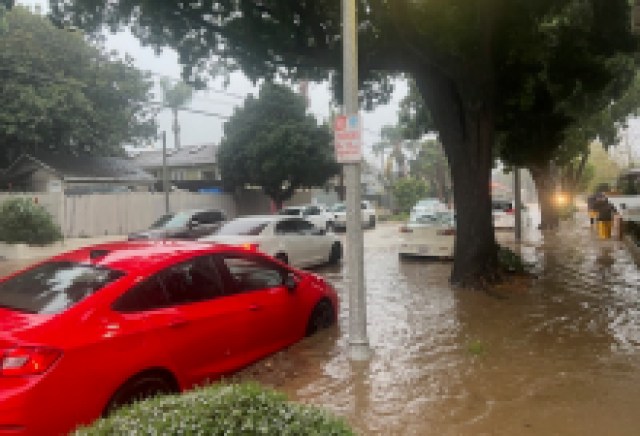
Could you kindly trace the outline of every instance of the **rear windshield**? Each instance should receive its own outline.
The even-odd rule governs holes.
[[[96,292],[109,283],[121,277],[124,273],[106,268],[92,265],[70,262],[48,262],[25,271],[7,280],[0,283],[0,307],[23,312],[43,314],[53,314],[63,312],[82,300]]]
[[[269,223],[269,222],[262,220],[241,219],[243,220],[239,220],[231,221],[225,224],[218,230],[216,234],[221,235],[259,235],[262,231]]]

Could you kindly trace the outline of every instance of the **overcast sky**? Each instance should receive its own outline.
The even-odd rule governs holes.
[[[117,50],[122,57],[126,52],[133,57],[138,68],[150,71],[155,74],[157,83],[162,75],[179,80],[181,71],[175,51],[167,49],[157,56],[153,49],[141,46],[136,38],[126,31],[114,35],[108,34],[106,45],[108,50]],[[233,112],[233,108],[242,104],[244,96],[258,91],[242,73],[233,73],[229,85],[225,87],[222,79],[214,81],[209,90],[196,92],[190,107],[196,109],[228,116]],[[210,116],[191,114],[182,111],[179,115],[181,128],[181,144],[186,145],[219,142],[222,136],[224,119]],[[390,104],[378,107],[373,112],[362,112],[364,129],[363,136],[366,155],[372,156],[370,152],[372,144],[378,140],[380,128],[387,124],[394,124],[397,120],[398,102],[406,95],[407,89],[405,82],[398,82]],[[311,83],[309,87],[310,110],[321,121],[328,119],[330,94],[327,83]],[[173,146],[173,138],[171,130],[171,115],[169,110],[163,110],[158,117],[159,131],[167,131],[168,147]],[[23,0],[18,3],[32,7],[37,4],[48,10],[48,0]],[[161,100],[160,92],[158,87],[156,99]],[[161,146],[159,139],[154,145]],[[376,163],[378,159],[369,159]]]

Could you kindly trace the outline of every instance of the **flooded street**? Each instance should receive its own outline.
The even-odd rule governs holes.
[[[587,228],[567,222],[557,234],[546,235],[545,241],[523,246],[523,256],[534,264],[537,277],[529,290],[520,285],[501,289],[502,299],[479,292],[452,290],[448,283],[451,265],[445,262],[399,261],[397,254],[397,226],[385,225],[365,234],[365,263],[367,282],[368,332],[374,355],[367,364],[351,363],[347,358],[348,297],[341,269],[318,269],[338,288],[342,298],[339,328],[324,332],[246,370],[242,375],[286,392],[293,399],[323,406],[347,418],[360,434],[409,435],[638,435],[640,420],[640,273],[620,242],[596,240]]]
[[[398,259],[398,224],[383,224],[365,234],[365,259],[369,338],[374,356],[366,364],[348,361],[348,299],[343,266],[316,269],[336,286],[342,298],[339,325],[304,341],[243,371],[238,377],[257,381],[285,392],[291,399],[322,406],[347,419],[361,435],[638,435],[640,424],[640,272],[620,241],[598,241],[588,227],[573,223],[564,223],[560,231],[523,245],[522,253],[537,275],[529,288],[521,283],[502,287],[496,295],[451,289],[448,280],[452,263]],[[4,274],[25,263],[0,262],[0,273]],[[508,240],[511,233],[502,233],[501,239]]]

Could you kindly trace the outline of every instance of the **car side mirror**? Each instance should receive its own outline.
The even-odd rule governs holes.
[[[287,289],[289,292],[293,292],[297,288],[297,284],[298,284],[297,278],[293,273],[289,273],[286,277],[284,281],[284,285]]]

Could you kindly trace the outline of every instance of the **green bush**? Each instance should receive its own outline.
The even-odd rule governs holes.
[[[411,209],[419,200],[427,195],[429,189],[429,185],[425,181],[411,178],[403,178],[405,179],[400,179],[395,182],[392,187],[393,193],[397,203],[397,208],[399,212],[409,212]]]
[[[41,206],[35,203],[31,199],[21,198],[8,199],[0,205],[0,241],[11,243],[23,243],[40,245],[52,243],[62,238],[61,232],[57,225],[53,222],[51,215]]]
[[[187,392],[183,394],[152,398],[122,409],[108,418],[96,421],[92,426],[75,431],[75,436],[114,435],[288,435],[350,435],[354,434],[343,420],[334,417],[319,409],[286,401],[286,397],[280,393],[265,389],[255,384],[219,384]]]
[[[516,254],[513,250],[503,246],[498,246],[498,262],[501,269],[506,272],[511,273],[517,273],[517,274],[526,272],[526,265],[522,259],[520,255]]]

